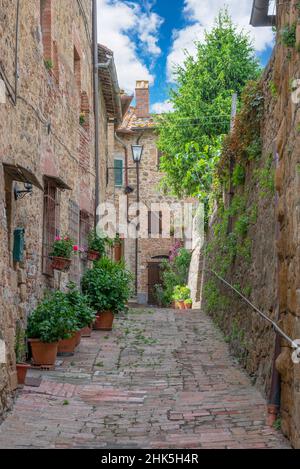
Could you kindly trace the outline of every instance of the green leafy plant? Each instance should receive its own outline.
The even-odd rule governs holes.
[[[124,262],[116,263],[105,257],[96,262],[93,269],[86,272],[82,280],[82,286],[83,292],[87,295],[90,304],[93,309],[99,312],[111,310],[114,314],[125,310],[128,301],[132,292],[132,275],[125,267]]]
[[[63,258],[70,259],[73,252],[79,252],[79,248],[76,244],[75,246],[73,240],[67,235],[63,237],[57,236],[52,246],[52,249],[49,255],[51,257],[58,257]]]
[[[180,248],[175,254],[171,256],[171,260],[165,260],[161,263],[162,273],[162,284],[163,294],[161,297],[163,307],[171,304],[173,297],[174,288],[178,285],[186,285],[188,280],[188,276],[191,259],[191,253],[184,248]]]
[[[38,339],[42,342],[47,343],[53,343],[63,339],[67,339],[71,337],[73,333],[79,330],[76,310],[73,305],[71,305],[67,294],[57,290],[56,292],[48,293],[45,298],[31,314],[28,319],[27,332],[27,336],[32,339]]]
[[[114,246],[118,245],[122,243],[122,240],[119,233],[117,233],[115,239],[114,237],[113,244]]]
[[[77,325],[79,330],[80,330],[91,325],[95,318],[95,312],[90,308],[88,298],[79,291],[76,284],[71,282],[68,286],[68,292],[66,293],[67,299],[69,303],[74,309],[77,321]]]
[[[260,193],[261,197],[269,197],[275,195],[275,170],[273,156],[271,152],[267,158],[263,167],[259,169],[255,170],[254,175],[257,178],[260,189]]]
[[[101,256],[105,254],[107,245],[110,244],[108,238],[104,236],[98,234],[97,230],[91,230],[88,236],[88,248],[90,251],[94,251],[100,254]]]
[[[282,427],[282,422],[281,417],[278,417],[275,422],[274,421],[273,427],[275,430],[280,431]]]
[[[245,179],[246,175],[245,169],[242,165],[238,164],[236,164],[234,168],[232,178],[234,187],[236,187],[245,183]]]
[[[286,46],[287,47],[291,47],[291,48],[295,47],[296,43],[296,23],[295,23],[291,25],[288,24],[284,26],[284,27],[280,32],[282,44]]]
[[[246,213],[243,213],[238,219],[235,224],[235,231],[239,236],[243,238],[247,235],[249,227],[250,222],[249,217]]]
[[[193,300],[190,298],[189,298],[184,301],[185,305],[192,305],[193,304]]]
[[[85,113],[80,113],[79,120],[80,125],[83,126],[85,124],[86,120],[86,118]]]
[[[45,66],[48,71],[52,70],[54,66],[52,61],[51,59],[48,59],[44,60],[44,62]]]
[[[175,301],[184,301],[190,298],[191,292],[190,288],[186,286],[176,285],[173,291],[172,299]]]
[[[270,81],[269,86],[269,87],[271,94],[274,98],[278,96],[278,92],[277,87],[274,81]]]
[[[221,294],[219,288],[214,280],[208,280],[204,287],[204,296],[206,307],[207,313],[215,314],[221,312],[228,306],[229,302],[228,298]]]

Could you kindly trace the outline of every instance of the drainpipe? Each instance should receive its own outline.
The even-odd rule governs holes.
[[[17,0],[16,21],[16,29],[15,56],[15,94],[14,98],[15,102],[15,106],[17,104],[18,94],[18,90],[19,70],[18,63],[19,57],[18,59],[19,45],[19,29],[20,5],[20,0]]]
[[[93,74],[94,78],[93,82],[94,86],[94,106],[95,128],[95,171],[96,175],[95,180],[95,228],[97,227],[98,221],[98,215],[97,211],[100,201],[100,160],[99,151],[100,147],[99,140],[100,109],[99,94],[99,85],[98,62],[98,31],[97,14],[98,16],[97,0],[93,0],[93,8],[92,12],[93,20]]]
[[[271,427],[276,420],[280,410],[281,390],[281,378],[279,373],[276,367],[276,361],[281,352],[281,339],[279,335],[280,334],[276,334],[275,344],[275,348],[273,361],[273,365],[271,385],[268,408],[268,423]],[[276,308],[276,321],[278,322],[280,319],[280,309],[279,302],[278,291],[277,291]],[[276,145],[275,143],[274,154],[274,160],[276,169],[277,169],[279,161]],[[276,223],[276,235],[275,233],[276,243],[277,243],[279,239],[280,233],[280,228],[278,220]],[[276,192],[275,199],[275,212],[277,213],[279,203],[279,199],[278,192]],[[279,284],[279,259],[277,259],[277,265],[276,269],[277,277],[277,288],[278,290]]]
[[[129,184],[128,169],[128,148],[126,144],[117,134],[117,132],[115,132],[115,138],[118,143],[122,146],[124,150],[125,160],[125,185],[127,188]],[[126,219],[127,217],[127,222],[129,223],[128,215],[129,211],[129,194],[126,194],[127,198],[127,214]]]

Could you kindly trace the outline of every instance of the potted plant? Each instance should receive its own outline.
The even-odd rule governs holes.
[[[27,372],[29,368],[30,370],[30,365],[26,364],[26,350],[25,333],[18,321],[16,328],[15,350],[16,360],[16,365],[18,381],[18,385],[24,385],[25,383]]]
[[[88,303],[88,298],[79,291],[75,283],[71,282],[68,286],[67,298],[69,302],[73,307],[75,311],[76,318],[78,330],[76,334],[76,341],[77,345],[79,345],[81,337],[90,337],[92,331],[93,323],[95,320],[95,313],[90,307]]]
[[[184,301],[185,309],[192,309],[193,302],[191,298],[189,298]]]
[[[51,252],[50,257],[52,260],[52,268],[55,270],[67,272],[70,268],[71,264],[71,256],[73,252],[78,252],[80,247],[76,246],[68,235],[63,237],[57,236],[54,243],[53,243]]]
[[[33,361],[34,365],[53,366],[55,363],[58,351],[58,345],[61,340],[69,339],[71,335],[70,331],[76,331],[77,327],[76,318],[74,314],[74,309],[71,308],[68,300],[66,294],[60,291],[56,291],[47,295],[46,297],[38,306],[28,318],[27,333],[32,353]]]
[[[87,256],[89,261],[96,261],[100,259],[100,257],[104,255],[107,242],[107,238],[102,236],[97,233],[97,230],[93,230],[89,233],[88,240],[88,252]]]
[[[191,292],[189,288],[186,286],[182,286],[179,285],[175,286],[173,294],[173,299],[175,302],[175,307],[176,307],[182,310],[185,309],[185,300],[189,299],[190,297]]]
[[[88,297],[91,307],[97,312],[95,326],[96,330],[111,331],[115,314],[125,310],[126,305],[130,297],[132,290],[132,274],[126,270],[124,263],[116,263],[105,257],[94,264],[94,268],[87,271],[82,280],[82,287],[83,291]]]
[[[174,301],[174,305],[175,309],[180,309],[180,304],[181,296],[180,291],[181,287],[182,286],[178,285],[176,286],[175,286],[173,291],[172,300]]]
[[[120,262],[122,258],[122,241],[119,234],[118,233],[114,241],[114,258],[116,262]]]

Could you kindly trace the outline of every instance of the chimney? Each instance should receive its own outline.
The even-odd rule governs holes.
[[[142,80],[136,82],[136,114],[138,118],[146,118],[150,116],[150,101],[149,86],[149,82],[147,81]]]

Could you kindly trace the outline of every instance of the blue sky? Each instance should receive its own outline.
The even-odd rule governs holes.
[[[263,65],[267,63],[272,50],[273,34],[270,28],[252,28],[249,24],[252,0],[134,0],[130,1],[120,0],[99,0],[99,40],[114,51],[120,86],[128,92],[133,93],[136,80],[147,79],[151,82],[151,97],[152,111],[159,112],[169,109],[168,96],[168,88],[175,85],[172,73],[173,65],[183,63],[185,48],[192,54],[195,52],[194,40],[202,40],[205,29],[212,27],[215,17],[221,7],[227,6],[236,24],[250,33],[253,39],[256,51]]]

